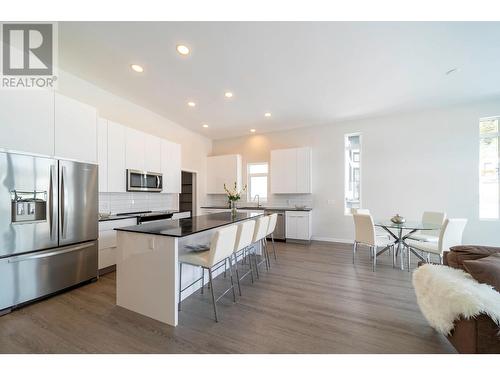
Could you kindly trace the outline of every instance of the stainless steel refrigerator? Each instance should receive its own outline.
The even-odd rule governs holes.
[[[0,314],[26,302],[48,295],[80,283],[97,277],[98,269],[98,170],[96,165],[55,159],[0,152]]]

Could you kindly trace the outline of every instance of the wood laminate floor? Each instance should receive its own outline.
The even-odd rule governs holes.
[[[218,305],[221,321],[216,324],[212,319],[212,309],[207,292],[204,296],[194,294],[184,301],[178,327],[173,327],[115,306],[115,273],[106,275],[95,282],[22,308],[0,318],[0,353],[455,353],[454,349],[443,336],[435,332],[426,322],[418,308],[412,287],[410,273],[392,268],[390,256],[379,257],[377,272],[372,273],[367,251],[360,251],[356,266],[352,265],[350,245],[314,242],[310,245],[278,243],[278,262],[273,262],[269,273],[262,269],[261,278],[252,285],[249,279],[242,284],[243,295],[234,305],[230,294]],[[229,280],[218,277],[216,287],[222,288]]]

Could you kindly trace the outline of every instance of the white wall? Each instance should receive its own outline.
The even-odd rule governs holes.
[[[500,99],[465,105],[390,116],[296,129],[288,131],[214,141],[212,155],[242,153],[245,172],[247,162],[269,161],[269,150],[274,149],[302,146],[310,146],[313,150],[313,235],[315,239],[346,240],[352,239],[353,233],[352,217],[344,215],[343,208],[344,191],[344,163],[343,143],[345,133],[362,132],[362,205],[372,211],[375,218],[384,219],[398,213],[410,219],[420,219],[423,210],[445,210],[449,217],[467,217],[469,222],[464,235],[464,243],[500,245],[500,221],[478,221],[478,170],[479,160],[478,121],[480,117],[500,115]]]
[[[58,86],[57,90],[63,94],[93,106],[98,109],[99,116],[122,124],[172,141],[182,145],[182,169],[198,172],[197,195],[197,202],[202,202],[205,196],[206,166],[206,156],[211,152],[212,144],[211,140],[201,135],[191,131],[143,107],[137,105],[121,97],[115,95],[91,83],[59,69],[58,74]]]

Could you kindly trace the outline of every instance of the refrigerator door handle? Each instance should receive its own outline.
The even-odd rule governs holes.
[[[84,244],[76,246],[72,246],[67,248],[60,248],[54,251],[34,254],[30,254],[13,257],[8,259],[8,263],[16,263],[24,261],[29,260],[40,258],[45,258],[63,254],[77,251],[88,248],[96,244],[93,242],[89,244]]]
[[[53,234],[54,206],[53,196],[54,184],[53,180],[54,176],[54,165],[50,165],[49,182],[49,233],[50,239],[53,239]]]
[[[60,196],[61,202],[60,200],[61,205],[60,210],[61,232],[61,236],[62,238],[66,238],[67,226],[65,222],[66,218],[67,205],[66,200],[65,178],[66,171],[66,167],[63,165],[61,168],[61,187]]]

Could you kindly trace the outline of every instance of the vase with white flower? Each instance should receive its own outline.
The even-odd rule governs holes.
[[[229,206],[230,206],[232,215],[235,216],[236,214],[236,202],[241,199],[241,196],[246,189],[247,188],[246,184],[241,190],[238,190],[237,183],[235,182],[233,188],[228,188],[225,183],[224,185],[224,189],[227,195]]]

